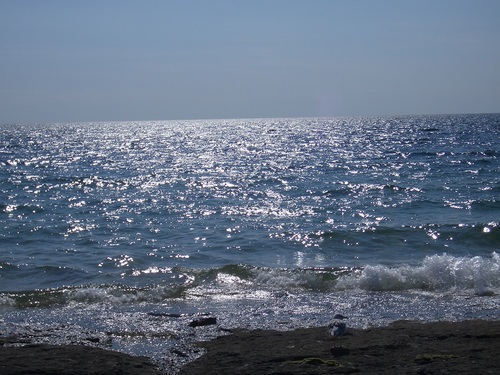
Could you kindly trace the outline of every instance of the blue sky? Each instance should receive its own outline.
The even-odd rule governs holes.
[[[269,117],[354,116],[416,114],[500,112],[500,0],[348,0],[340,1],[303,0],[202,1],[52,0],[1,0],[0,5],[0,122],[58,122]]]

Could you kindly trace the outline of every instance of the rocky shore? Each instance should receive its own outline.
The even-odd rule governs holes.
[[[236,331],[232,335],[220,337],[212,341],[198,344],[207,349],[207,353],[197,360],[184,367],[180,374],[186,375],[233,374],[340,374],[352,373],[375,374],[500,374],[500,321],[466,321],[458,323],[442,322],[422,324],[400,320],[386,327],[366,329],[348,329],[345,335],[338,337],[329,336],[326,328],[317,328],[301,329],[288,332],[266,331]]]
[[[0,346],[0,374],[7,375],[86,375],[157,375],[161,374],[156,365],[151,362],[148,358],[129,355],[95,347],[78,345],[63,345],[59,346],[47,345],[28,345],[20,347]]]
[[[376,374],[495,374],[500,373],[500,321],[481,321],[476,320],[455,323],[441,322],[423,324],[405,321],[395,322],[386,327],[363,329],[348,329],[345,335],[332,338],[325,327],[300,329],[292,331],[234,330],[231,334],[196,344],[205,349],[206,353],[180,370],[181,375],[239,374],[340,374],[353,373]],[[0,338],[0,374],[62,374],[66,375],[95,374],[113,374],[148,375],[163,373],[148,358],[128,355],[94,347],[74,345],[57,346],[29,344],[22,346],[12,338]]]

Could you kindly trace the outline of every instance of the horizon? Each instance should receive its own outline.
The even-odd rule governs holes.
[[[84,3],[55,0],[43,1],[0,2],[0,49],[3,57],[0,63],[0,123],[60,123],[126,121],[161,121],[274,118],[363,117],[498,113],[500,106],[500,2],[487,0],[395,1],[326,1],[277,0],[271,3],[260,0],[250,3],[243,1],[215,0],[209,3],[200,0],[168,1],[149,0],[144,2],[110,0],[106,2],[91,0]]]
[[[476,116],[499,115],[500,112],[478,112],[476,113],[441,113],[419,114],[365,115],[327,116],[308,116],[286,117],[253,117],[231,118],[189,118],[167,119],[124,120],[101,120],[79,121],[59,121],[37,122],[0,122],[0,126],[11,125],[35,125],[78,124],[103,123],[125,123],[170,122],[194,122],[198,121],[202,122],[211,121],[238,121],[269,120],[283,120],[306,119],[350,119],[361,118],[365,119],[370,118],[386,118],[409,117],[427,117],[458,116]]]

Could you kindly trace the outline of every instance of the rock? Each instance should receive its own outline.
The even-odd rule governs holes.
[[[78,345],[63,345],[59,346],[45,345],[29,345],[21,347],[0,347],[0,375],[19,375],[32,374],[47,375],[51,374],[68,375],[106,375],[110,374],[133,375],[161,375],[160,370],[146,357],[134,356],[98,348]]]
[[[207,318],[202,318],[196,319],[190,322],[189,325],[191,327],[197,327],[202,326],[213,325],[217,324],[217,319],[214,317],[205,317]]]

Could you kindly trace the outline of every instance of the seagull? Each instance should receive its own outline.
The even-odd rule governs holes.
[[[346,325],[347,324],[342,321],[348,318],[347,317],[340,314],[336,314],[333,318],[334,319],[328,326],[328,330],[331,336],[341,336],[345,334],[346,332]]]

